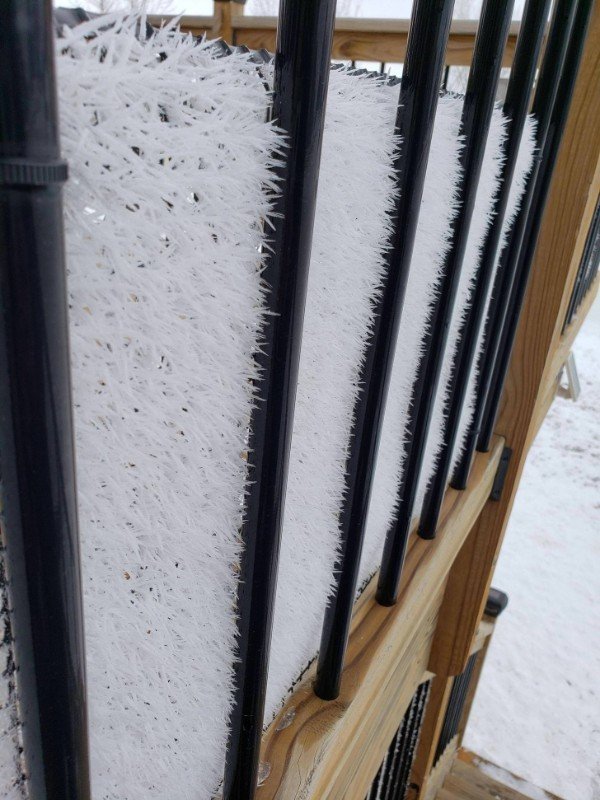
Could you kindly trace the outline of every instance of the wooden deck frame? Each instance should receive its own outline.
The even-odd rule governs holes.
[[[310,688],[313,672],[309,670],[280,714],[266,732],[263,743],[264,779],[257,793],[258,800],[363,799],[418,683],[435,675],[413,771],[415,783],[410,800],[433,800],[454,760],[470,705],[468,701],[459,734],[432,771],[431,764],[453,677],[462,672],[469,656],[484,644],[473,686],[477,680],[488,640],[481,628],[483,608],[527,453],[555,396],[559,372],[600,286],[600,276],[589,291],[570,326],[561,331],[600,188],[600,0],[595,0],[590,28],[570,113],[553,180],[496,428],[497,435],[492,456],[477,455],[476,473],[467,492],[458,494],[450,489],[446,498],[444,530],[432,544],[412,537],[400,603],[390,610],[375,605],[373,581],[357,603],[340,699],[329,704],[317,699]],[[399,63],[404,59],[408,28],[406,20],[338,19],[334,37],[333,58],[346,60]],[[275,18],[245,16],[240,3],[216,0],[214,16],[182,18],[182,28],[253,48],[275,49]],[[445,63],[468,67],[472,56],[476,22],[453,23]],[[503,439],[513,452],[500,502],[485,502]],[[509,67],[514,53],[518,26],[512,26],[503,64]]]
[[[428,677],[426,668],[446,576],[470,529],[477,519],[489,496],[503,447],[503,441],[496,437],[491,454],[477,455],[471,487],[465,492],[449,491],[445,499],[440,530],[436,540],[426,542],[413,534],[410,541],[399,601],[393,608],[384,608],[375,602],[376,575],[357,601],[339,699],[330,702],[319,700],[312,690],[314,664],[265,734],[261,757],[267,777],[257,791],[257,800],[288,800],[292,798],[351,800],[364,798],[393,736],[417,686]]]

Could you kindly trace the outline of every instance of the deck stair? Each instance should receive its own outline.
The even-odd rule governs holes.
[[[562,800],[558,796],[541,789],[469,751],[461,748],[458,753],[453,765],[436,797],[436,800]]]

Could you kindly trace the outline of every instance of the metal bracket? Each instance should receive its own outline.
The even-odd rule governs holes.
[[[557,394],[562,397],[576,401],[580,394],[581,388],[576,365],[574,354],[570,352],[563,366],[560,377],[564,374],[568,385],[565,387],[559,384]]]
[[[505,446],[501,455],[489,499],[493,501],[499,501],[502,494],[510,460],[513,452],[512,448]]]

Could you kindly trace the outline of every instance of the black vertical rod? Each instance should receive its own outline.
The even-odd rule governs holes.
[[[430,327],[425,338],[424,351],[412,389],[412,402],[407,421],[406,460],[399,488],[400,506],[397,520],[386,536],[377,591],[377,601],[384,605],[393,605],[396,601],[426,444],[462,263],[464,255],[493,107],[496,88],[511,18],[513,0],[485,0],[475,43],[474,52],[462,114],[461,129],[465,144],[461,154],[462,177],[459,196],[460,212],[453,226],[451,249],[446,260],[443,279],[432,312]]]
[[[444,439],[431,483],[426,493],[420,517],[422,531],[431,537],[435,534],[451,466],[462,411],[477,350],[480,330],[485,315],[487,298],[492,282],[512,183],[543,38],[551,0],[528,0],[525,8],[503,109],[507,122],[506,138],[503,145],[503,160],[498,191],[494,199],[493,218],[485,239],[478,272],[463,324],[460,329],[449,389],[449,401],[444,427]]]
[[[272,251],[266,261],[263,274],[268,293],[269,314],[266,319],[263,345],[257,358],[261,379],[257,385],[257,402],[251,418],[249,452],[250,481],[248,486],[242,535],[244,543],[238,592],[238,657],[230,737],[226,761],[223,800],[250,800],[255,792],[262,727],[279,552],[308,273],[312,239],[336,3],[332,0],[281,0],[274,72],[273,119],[287,134],[288,149],[277,170],[282,192],[276,203]]]
[[[62,202],[62,183],[67,179],[67,166],[60,158],[51,0],[6,0],[0,4],[0,238],[0,454],[3,503],[2,527],[6,545],[7,564],[18,668],[17,681],[29,794],[32,800],[87,800],[90,796],[88,754],[83,621],[75,475]]]
[[[485,407],[485,401],[491,385],[494,365],[506,316],[518,255],[527,227],[527,220],[544,145],[549,129],[552,110],[557,91],[576,8],[574,0],[557,0],[553,13],[548,39],[538,78],[532,109],[536,122],[535,141],[536,153],[517,215],[512,227],[507,244],[501,254],[485,326],[485,340],[476,387],[475,411],[467,432],[466,445],[452,477],[452,487],[461,489],[466,487],[475,449],[481,429]]]
[[[565,59],[551,116],[548,134],[541,157],[540,169],[537,175],[523,242],[519,250],[515,274],[500,345],[493,369],[493,375],[485,406],[481,431],[477,446],[478,450],[488,451],[491,441],[523,303],[548,196],[553,172],[567,120],[585,42],[593,0],[579,0]]]
[[[447,87],[449,78],[450,70],[450,65],[446,65],[443,72],[442,87],[441,87],[444,92],[447,91]]]
[[[358,573],[375,461],[409,267],[412,255],[451,19],[454,0],[418,0],[413,11],[401,83],[396,132],[401,138],[401,145],[394,163],[397,185],[387,273],[361,375],[361,382],[364,387],[355,408],[355,418],[346,475],[346,497],[340,516],[341,554],[336,565],[336,584],[325,614],[315,686],[315,691],[322,699],[333,699],[338,696]]]
[[[582,257],[571,296],[563,328],[563,332],[571,322],[584,297],[588,290],[594,274],[594,267],[598,257],[598,253],[600,245],[599,237],[600,233],[600,197],[597,202],[593,218],[588,233]]]

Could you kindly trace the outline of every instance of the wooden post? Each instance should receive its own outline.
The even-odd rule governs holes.
[[[492,575],[529,447],[537,431],[549,387],[555,379],[555,354],[561,346],[561,329],[600,188],[600,91],[600,1],[596,0],[593,11],[571,109],[559,155],[533,266],[530,283],[516,340],[496,431],[504,437],[513,454],[500,501],[487,503],[478,522],[471,531],[450,573],[428,669],[438,674],[457,675],[464,669],[476,629],[482,614]]]
[[[215,0],[214,5],[214,25],[211,38],[222,38],[227,44],[236,45],[235,22],[236,17],[242,16],[244,12],[244,3],[231,0]]]

